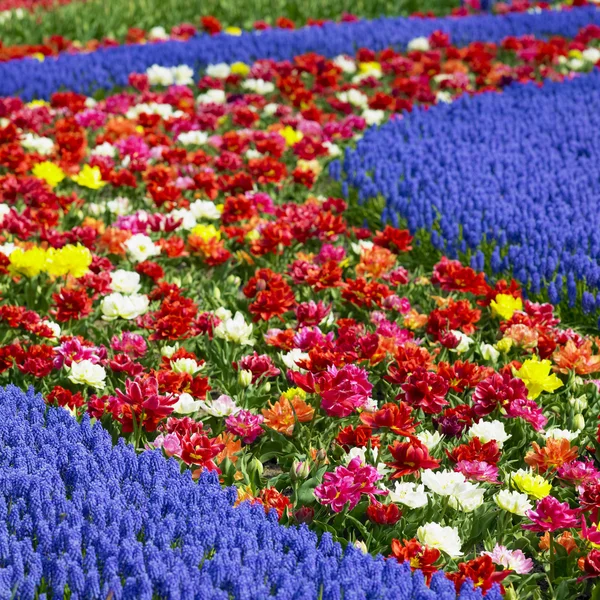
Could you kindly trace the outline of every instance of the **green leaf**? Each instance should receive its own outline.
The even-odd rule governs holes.
[[[299,504],[305,505],[314,503],[316,499],[313,491],[316,486],[318,482],[316,478],[311,478],[303,483],[298,490],[297,499]]]
[[[565,580],[561,582],[559,586],[555,590],[555,596],[554,596],[556,600],[568,600],[574,597],[570,590],[569,582]]]

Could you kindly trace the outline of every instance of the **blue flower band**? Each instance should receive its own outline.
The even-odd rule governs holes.
[[[201,35],[184,42],[171,41],[155,44],[123,46],[102,49],[86,54],[65,54],[39,62],[31,58],[0,63],[0,96],[19,96],[26,100],[47,99],[56,91],[67,90],[88,94],[127,84],[128,75],[133,72],[143,72],[154,64],[173,66],[185,64],[196,69],[219,62],[232,63],[238,61],[249,63],[261,58],[290,59],[297,55],[313,51],[331,57],[346,53],[352,54],[361,46],[377,51],[390,46],[404,47],[413,39],[440,30],[450,34],[452,43],[460,46],[475,41],[500,42],[504,37],[529,34],[540,36],[557,35],[572,37],[585,25],[600,24],[600,12],[594,7],[583,7],[562,11],[544,11],[540,14],[519,13],[501,16],[481,15],[458,18],[449,17],[432,19],[388,18],[353,23],[327,24],[322,27],[306,27],[294,31],[274,29],[260,32],[244,33],[240,37],[221,34],[215,36]]]

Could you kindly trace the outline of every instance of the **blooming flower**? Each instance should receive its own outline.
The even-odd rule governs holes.
[[[466,480],[462,473],[451,471],[439,471],[435,472],[427,468],[422,474],[421,478],[423,482],[428,489],[437,494],[444,496],[449,496],[459,494],[466,484]]]
[[[150,67],[146,70],[146,74],[150,85],[157,85],[168,86],[174,84],[174,77],[172,72],[170,68],[160,66],[156,64]]]
[[[304,399],[297,395],[288,398],[283,394],[276,403],[270,404],[268,408],[262,409],[262,413],[265,419],[265,425],[277,431],[286,435],[292,435],[296,422],[302,423],[312,421],[314,414],[314,410]]]
[[[578,525],[579,521],[576,511],[570,508],[567,502],[562,503],[552,496],[547,496],[537,503],[536,508],[527,512],[527,516],[533,523],[523,525],[523,528],[537,532],[542,532],[547,531],[552,532],[561,529],[574,527]]]
[[[91,167],[87,163],[77,175],[72,176],[71,179],[80,186],[88,188],[93,190],[97,190],[105,186],[108,182],[103,181],[101,172],[98,166]]]
[[[427,414],[436,414],[440,412],[444,406],[448,404],[445,398],[448,391],[448,384],[444,378],[430,371],[420,368],[414,371],[408,378],[406,382],[402,387],[405,393],[405,400],[409,405],[421,408]]]
[[[471,581],[476,588],[480,588],[484,594],[491,589],[493,585],[499,583],[511,573],[507,570],[499,572],[495,570],[494,565],[490,556],[485,554],[467,562],[462,562],[458,564],[458,572],[448,574],[448,576],[455,584],[456,591],[459,592],[466,581]]]
[[[420,544],[416,539],[408,540],[404,540],[402,544],[398,539],[393,539],[391,545],[392,555],[401,563],[408,562],[412,570],[420,570],[426,578],[427,582],[429,582],[433,573],[438,569],[434,565],[440,557],[441,553],[437,548],[433,548]]]
[[[46,155],[51,154],[54,149],[54,141],[50,138],[38,136],[29,132],[22,137],[20,142],[23,147],[39,154]]]
[[[239,436],[244,444],[252,444],[263,432],[261,425],[265,418],[261,415],[256,415],[247,410],[240,410],[229,415],[225,422],[227,430],[231,433]]]
[[[222,417],[237,413],[242,409],[238,406],[237,406],[232,398],[226,395],[221,395],[213,401],[200,401],[199,406],[203,410],[208,414],[215,417]]]
[[[407,45],[407,49],[410,51],[418,51],[425,52],[429,50],[430,46],[429,41],[427,37],[419,37],[411,39]]]
[[[492,309],[492,313],[499,316],[505,320],[509,320],[516,311],[521,311],[523,308],[523,303],[521,298],[506,294],[498,294],[490,303],[490,308]]]
[[[486,416],[494,411],[498,406],[504,409],[517,400],[525,400],[527,396],[527,389],[523,382],[519,379],[506,374],[493,373],[493,374],[479,382],[475,388],[472,397],[475,413],[479,416]]]
[[[46,257],[47,253],[42,248],[34,247],[27,250],[23,250],[19,247],[9,254],[9,268],[11,273],[15,275],[23,275],[27,277],[35,277],[45,270],[46,266]]]
[[[281,359],[285,366],[290,370],[297,371],[301,370],[300,364],[304,361],[309,359],[309,354],[305,352],[298,348],[294,348],[285,354],[281,353]]]
[[[600,371],[600,355],[594,355],[592,352],[592,341],[588,339],[577,345],[573,340],[568,339],[564,347],[558,349],[552,357],[555,366],[554,369],[560,373],[567,374],[572,371],[579,375],[586,375]]]
[[[465,512],[472,512],[481,506],[484,501],[485,490],[477,485],[470,482],[465,482],[456,493],[449,497],[449,505],[453,508]]]
[[[118,269],[110,273],[111,279],[111,287],[114,292],[118,292],[124,294],[133,294],[139,292],[141,286],[140,283],[140,276],[138,273],[122,269]]]
[[[566,439],[561,439],[547,438],[546,445],[543,449],[535,442],[532,443],[532,449],[525,455],[525,461],[530,467],[535,469],[541,473],[559,468],[563,465],[577,458],[577,447],[571,447],[570,442]]]
[[[202,367],[192,358],[179,358],[171,361],[171,367],[174,373],[186,373],[190,375],[194,375]]]
[[[482,343],[480,346],[480,350],[482,357],[486,360],[491,362],[495,364],[497,361],[500,355],[499,351],[491,344]]]
[[[535,498],[540,499],[549,495],[552,489],[552,485],[540,475],[521,469],[519,469],[511,475],[511,483],[526,494]]]
[[[455,465],[455,470],[463,474],[468,480],[498,484],[498,467],[485,461],[473,460],[474,461],[462,460]]]
[[[514,491],[502,490],[494,496],[494,500],[499,507],[511,513],[521,516],[526,516],[527,512],[533,508],[533,506],[529,500],[527,495]]]
[[[322,409],[330,416],[343,417],[347,416],[357,409],[363,406],[369,401],[372,385],[368,380],[366,371],[354,365],[347,365],[339,370],[335,367],[329,367],[327,373],[328,377],[320,392]]]
[[[206,67],[205,72],[209,77],[213,77],[219,79],[227,79],[231,73],[231,68],[228,64],[224,63],[220,63],[216,64],[210,64]]]
[[[87,273],[92,262],[92,254],[89,249],[79,244],[76,245],[68,244],[59,249],[50,248],[46,253],[46,258],[45,269],[51,276],[64,276],[69,275],[76,278],[82,277]]]
[[[545,439],[553,438],[554,439],[565,439],[570,442],[574,440],[579,436],[579,432],[574,432],[566,429],[562,429],[555,427],[551,427],[553,428],[548,429],[542,434]]]
[[[252,324],[247,324],[242,313],[236,312],[235,316],[224,320],[213,330],[216,337],[242,345],[248,345],[252,346],[255,342],[252,338],[253,328]]]
[[[437,446],[444,437],[437,431],[433,432],[425,430],[417,434],[416,436],[430,451]]]
[[[462,543],[457,529],[449,526],[442,526],[435,522],[431,522],[418,527],[416,536],[419,542],[431,548],[437,549],[447,554],[452,558],[455,558],[462,555],[461,548]]]
[[[136,294],[124,295],[120,293],[113,293],[106,296],[102,299],[101,308],[104,320],[111,321],[120,318],[132,320],[144,314],[147,310],[149,306],[149,300],[146,295]]]
[[[125,241],[124,245],[127,252],[134,262],[142,262],[153,256],[160,254],[160,248],[156,245],[153,242],[147,235],[139,233],[132,236]]]
[[[201,407],[201,401],[194,400],[194,398],[189,393],[184,393],[179,395],[177,402],[173,406],[173,411],[180,414],[191,414],[197,412]]]
[[[418,473],[423,469],[433,469],[439,467],[440,461],[430,456],[428,449],[417,439],[413,441],[401,443],[396,440],[393,445],[388,447],[393,459],[393,463],[385,463],[395,471],[391,478],[395,479],[411,473]]]
[[[32,170],[33,175],[45,181],[52,188],[57,186],[60,182],[64,180],[66,176],[63,170],[58,166],[51,162],[46,161],[36,164]]]
[[[68,377],[71,382],[75,384],[85,385],[99,389],[103,389],[105,386],[106,372],[104,368],[90,360],[85,359],[80,362],[73,362],[70,367]]]
[[[427,505],[429,496],[425,491],[424,485],[420,485],[410,482],[396,482],[394,489],[390,491],[389,496],[392,502],[399,503],[414,509],[420,508]]]
[[[494,564],[504,567],[513,571],[518,574],[523,575],[529,573],[534,567],[533,559],[527,558],[521,550],[510,550],[505,546],[496,544],[494,548],[490,553],[485,551],[481,553],[490,556]]]
[[[525,384],[528,390],[528,398],[532,400],[536,398],[543,392],[552,392],[561,387],[563,383],[555,374],[551,373],[552,363],[548,360],[539,360],[537,356],[523,362],[521,368],[516,372],[516,376],[520,378]]]
[[[497,420],[489,421],[484,421],[481,419],[472,425],[468,432],[468,436],[472,438],[477,437],[481,442],[486,443],[490,441],[495,441],[501,449],[503,445],[511,436],[506,433],[503,423]]]
[[[315,488],[314,493],[320,503],[331,507],[332,512],[341,512],[347,503],[351,511],[358,503],[363,493],[368,496],[371,502],[375,502],[375,495],[386,495],[388,492],[376,488],[375,483],[381,479],[382,475],[371,465],[364,465],[359,456],[350,461],[347,467],[339,466],[332,472],[325,473],[322,483]]]

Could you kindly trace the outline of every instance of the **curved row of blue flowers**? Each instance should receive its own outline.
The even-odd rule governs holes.
[[[534,294],[547,293],[547,298],[555,304],[565,301],[572,307],[580,301],[584,313],[600,310],[600,297],[594,297],[600,285],[600,214],[598,210],[600,191],[600,139],[597,134],[600,123],[600,74],[596,72],[564,83],[547,83],[541,88],[531,85],[514,85],[502,93],[461,99],[451,105],[439,105],[430,110],[417,110],[405,117],[368,131],[355,149],[348,149],[342,163],[338,160],[329,167],[335,179],[343,179],[346,192],[349,186],[357,189],[361,201],[381,195],[387,200],[382,219],[396,223],[400,218],[405,219],[411,231],[430,231],[433,246],[452,257],[468,254],[474,267],[494,273],[510,272]]]
[[[409,600],[455,600],[454,585],[437,572],[428,589],[420,572],[412,574],[408,565],[369,556],[351,546],[344,551],[325,534],[320,541],[305,526],[288,528],[279,525],[276,512],[265,515],[263,508],[244,503],[234,510],[235,489],[222,489],[213,473],[204,472],[197,485],[188,472],[180,473],[177,461],[166,459],[158,450],[139,453],[122,441],[113,447],[110,436],[98,423],[92,426],[86,417],[80,425],[65,409],[47,407],[40,395],[10,386],[0,392],[0,599],[60,598],[67,589],[72,600],[103,598],[144,600],[153,598],[219,600],[263,600],[267,598],[286,600]],[[479,600],[482,594],[465,584],[458,596],[461,600]],[[487,600],[501,600],[497,587],[486,594]]]
[[[184,42],[171,41],[159,44],[125,46],[103,49],[88,54],[64,55],[41,62],[28,58],[0,64],[0,96],[19,96],[25,100],[48,99],[52,93],[63,89],[88,94],[127,84],[128,75],[133,72],[143,72],[155,63],[164,66],[187,65],[196,69],[214,63],[242,61],[248,64],[259,58],[290,59],[297,55],[313,51],[329,57],[347,53],[353,54],[359,46],[377,51],[390,46],[405,47],[411,40],[440,30],[450,35],[453,44],[460,46],[475,41],[498,42],[508,36],[520,36],[530,34],[540,37],[555,35],[573,38],[581,27],[591,24],[600,25],[600,12],[594,7],[582,7],[563,11],[545,11],[539,14],[518,13],[502,16],[482,15],[460,18],[447,17],[435,19],[389,18],[351,23],[327,24],[322,27],[310,27],[292,31],[275,29],[261,32],[245,33],[238,37],[221,34],[213,36],[201,35]]]

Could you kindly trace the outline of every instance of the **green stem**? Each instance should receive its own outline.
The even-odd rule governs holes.
[[[555,541],[553,532],[549,532],[549,541],[550,563],[550,578],[551,582],[555,581]]]

